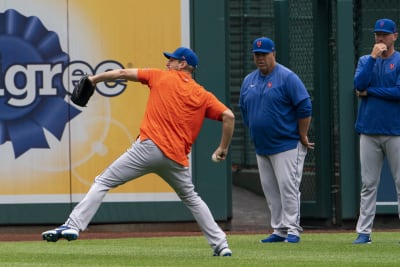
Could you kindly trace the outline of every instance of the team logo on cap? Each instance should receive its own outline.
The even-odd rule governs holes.
[[[262,45],[262,41],[260,40],[259,39],[256,43],[257,47],[261,47]]]

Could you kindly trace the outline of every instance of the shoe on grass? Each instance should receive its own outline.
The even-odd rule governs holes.
[[[47,241],[50,242],[56,242],[61,238],[63,238],[69,241],[76,240],[79,236],[79,232],[76,230],[68,226],[64,225],[63,225],[59,227],[51,230],[46,231],[42,233],[42,239]]]
[[[213,256],[232,256],[232,251],[227,247],[223,248],[221,250],[217,251],[214,252]]]
[[[353,241],[353,244],[371,244],[372,241],[369,234],[359,234],[356,240]]]
[[[266,238],[261,240],[261,243],[268,243],[281,242],[285,241],[286,238],[275,234],[271,234],[270,236]]]
[[[290,234],[289,233],[286,239],[286,242],[291,243],[299,243],[300,241],[300,237],[296,235]]]

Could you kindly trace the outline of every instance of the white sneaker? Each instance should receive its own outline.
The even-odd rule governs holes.
[[[60,227],[50,230],[46,231],[42,233],[42,239],[47,241],[50,242],[55,242],[59,240],[57,239],[64,238],[69,241],[74,240],[76,240],[79,236],[79,232],[76,230],[72,228],[65,225],[61,225]]]
[[[232,256],[232,251],[227,247],[226,247],[222,249],[218,252],[215,251],[214,254],[214,256]]]

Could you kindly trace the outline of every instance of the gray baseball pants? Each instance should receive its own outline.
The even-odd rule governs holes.
[[[299,236],[303,230],[300,224],[300,185],[302,177],[303,168],[305,157],[307,153],[307,148],[299,142],[297,148],[279,153],[265,156],[257,155],[257,160],[262,188],[269,208],[271,213],[271,226],[274,230],[273,234],[285,237],[289,234]]]
[[[399,218],[400,216],[400,136],[365,135],[361,133],[360,140],[360,158],[361,170],[362,184],[360,204],[360,212],[356,228],[357,233],[362,234],[371,234],[376,211],[376,207],[377,191],[380,181],[381,172],[385,157],[386,156],[394,181],[397,194]]]
[[[214,251],[218,251],[223,248],[228,246],[225,233],[221,229],[215,221],[207,205],[198,195],[195,191],[189,168],[182,166],[167,158],[155,144],[149,139],[142,141],[138,139],[131,147],[108,167],[104,172],[97,176],[92,186],[82,201],[74,208],[65,224],[81,231],[85,230],[100,206],[103,199],[109,190],[148,173],[155,173],[164,179],[175,191],[184,204],[189,208],[209,244]]]

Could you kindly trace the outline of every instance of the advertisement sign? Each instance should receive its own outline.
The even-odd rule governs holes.
[[[43,203],[59,203],[78,202],[88,190],[95,177],[128,148],[137,136],[147,100],[149,89],[143,84],[123,81],[99,84],[87,107],[82,108],[73,104],[68,97],[75,84],[84,73],[92,74],[118,68],[145,67],[165,68],[166,61],[162,53],[189,43],[187,1],[173,0],[150,0],[146,1],[126,0],[37,0],[33,1],[17,0],[0,0],[0,159],[0,204]],[[104,202],[167,201],[180,201],[172,189],[156,175],[147,175],[110,191]]]

